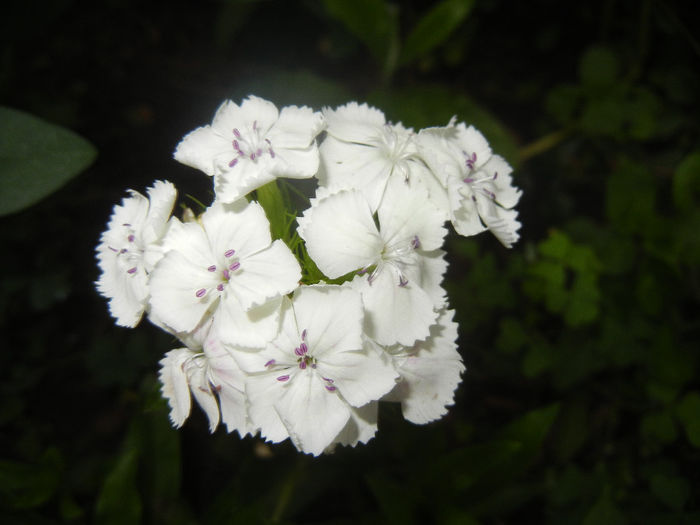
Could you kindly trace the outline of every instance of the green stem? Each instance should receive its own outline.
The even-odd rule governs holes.
[[[521,161],[525,161],[535,156],[545,152],[557,145],[567,138],[572,132],[574,128],[568,127],[546,135],[526,145],[519,150],[519,156]]]
[[[281,239],[286,241],[288,236],[286,216],[287,206],[276,180],[273,181],[257,189],[256,192],[257,200],[264,209],[270,224],[271,232],[273,239]]]

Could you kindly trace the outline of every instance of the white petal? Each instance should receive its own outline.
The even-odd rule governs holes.
[[[199,324],[207,310],[218,298],[215,289],[218,281],[214,273],[208,272],[206,266],[198,266],[189,261],[182,253],[173,250],[163,257],[152,273],[150,280],[151,291],[150,306],[155,316],[178,332],[183,332],[192,330]],[[197,297],[199,290],[209,290],[201,297]]]
[[[411,355],[404,357],[398,357],[394,360],[403,379],[387,399],[401,401],[403,414],[406,419],[414,423],[423,424],[441,418],[447,411],[447,406],[454,404],[454,393],[461,380],[461,375],[465,369],[456,345],[457,333],[457,324],[452,321],[453,311],[448,310],[442,312],[437,324],[432,327],[430,337],[406,352]]]
[[[206,358],[201,358],[196,360],[190,361],[190,365],[186,369],[191,392],[193,396],[208,418],[210,432],[214,432],[219,422],[219,407],[216,398],[212,392],[209,382],[209,378]]]
[[[435,321],[437,314],[434,310],[432,298],[416,284],[410,281],[403,287],[398,285],[398,278],[391,267],[382,269],[370,286],[367,278],[363,276],[357,276],[351,282],[351,286],[360,292],[365,306],[365,332],[372,338],[382,345],[389,345],[398,343],[411,346],[417,339],[423,339],[428,336],[430,327]]]
[[[183,138],[176,148],[174,155],[175,160],[193,168],[198,169],[210,176],[216,175],[216,159],[224,153],[230,152],[233,159],[234,154],[230,141],[226,137],[215,132],[211,127],[207,125],[196,129],[192,131]]]
[[[337,393],[327,391],[323,380],[314,373],[300,373],[292,379],[284,390],[283,394],[275,404],[275,408],[288,431],[290,438],[296,447],[303,452],[312,454],[316,456],[320,454],[329,446],[344,427],[350,417],[350,409]]]
[[[229,204],[222,204],[216,201],[202,216],[201,221],[206,233],[212,252],[221,259],[228,250],[234,249],[236,258],[240,260],[267,248],[272,241],[270,233],[269,223],[262,207],[256,201],[246,204],[244,200]]]
[[[224,344],[228,344],[252,348],[264,346],[276,336],[278,329],[280,301],[280,297],[272,299],[261,305],[245,311],[234,297],[228,297],[221,301],[218,308],[214,314],[214,329]]]
[[[298,262],[288,247],[281,240],[277,240],[264,250],[241,259],[239,269],[234,272],[229,283],[230,293],[234,295],[245,311],[260,305],[269,299],[290,293],[296,288],[301,277],[301,270]]]
[[[378,409],[378,403],[371,403],[359,408],[353,408],[351,411],[351,416],[344,428],[336,437],[331,446],[338,444],[345,446],[355,446],[359,443],[366,443],[373,438],[377,431]]]
[[[160,362],[161,367],[159,373],[162,394],[167,400],[171,410],[169,416],[172,423],[176,428],[180,428],[189,415],[191,408],[191,400],[187,377],[184,370],[183,366],[186,360],[195,354],[187,348],[179,348],[166,353],[164,358]]]
[[[319,360],[317,367],[320,374],[325,378],[332,379],[333,384],[352,407],[359,407],[379,399],[393,388],[398,375],[391,363],[381,357],[369,347],[363,350],[353,351],[340,351],[326,352]]]
[[[321,271],[330,278],[337,278],[351,271],[373,264],[379,257],[383,244],[372,218],[372,213],[366,200],[361,193],[353,190],[339,192],[320,201],[304,212],[304,227],[302,232],[308,252]]]
[[[276,153],[278,148],[285,148],[304,149],[309,147],[316,137],[325,128],[325,121],[321,112],[315,112],[310,108],[307,107],[287,106],[282,108],[277,121],[267,133],[267,137],[271,142]]]
[[[314,176],[318,170],[320,160],[317,146],[313,143],[312,145],[302,149],[281,148],[275,149],[275,155],[274,162],[271,163],[270,172],[279,177],[300,178],[309,178]]]
[[[323,113],[327,123],[327,130],[329,134],[339,139],[347,142],[366,143],[374,137],[377,133],[377,128],[380,128],[386,123],[384,115],[381,111],[366,104],[359,105],[355,102],[351,102],[347,104],[339,107],[335,110],[328,108],[323,108]]]
[[[256,162],[241,156],[235,166],[231,167],[227,165],[229,161],[225,159],[225,163],[218,172],[215,178],[215,190],[217,199],[223,202],[230,203],[242,198],[249,193],[275,179],[275,176],[271,170],[278,164],[268,156],[265,156]]]
[[[391,246],[398,242],[410,243],[416,236],[419,240],[420,248],[427,250],[432,250],[440,248],[447,231],[443,226],[444,220],[444,215],[429,199],[427,189],[417,181],[410,185],[397,177],[392,177],[388,182],[386,195],[377,211],[379,220],[381,236],[387,246]]]
[[[325,360],[329,355],[348,350],[362,350],[362,326],[363,310],[360,295],[353,290],[337,286],[321,286],[301,286],[294,294],[293,303],[297,326],[299,331],[306,331],[306,339],[310,354],[319,359]],[[296,340],[295,345],[300,343]]]
[[[144,242],[148,244],[157,242],[164,236],[177,194],[175,186],[171,183],[167,181],[155,181],[152,187],[148,188],[147,192],[149,197],[149,207],[143,228],[142,235]]]

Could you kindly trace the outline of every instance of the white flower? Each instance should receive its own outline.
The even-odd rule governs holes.
[[[511,168],[503,158],[493,154],[486,140],[481,133],[471,126],[467,127],[464,122],[444,128],[430,128],[420,131],[417,140],[421,154],[436,175],[441,178],[447,190],[449,211],[450,218],[455,229],[461,235],[470,236],[489,229],[504,246],[509,247],[518,240],[520,224],[517,220],[517,212],[513,209],[520,197],[522,192],[512,185]]]
[[[191,331],[209,316],[213,316],[213,331],[226,344],[263,347],[276,333],[281,297],[295,289],[301,276],[299,264],[287,246],[280,239],[272,242],[268,222],[262,207],[255,202],[240,201],[229,205],[216,202],[204,212],[198,222],[183,223],[174,219],[164,243],[167,252],[152,272],[151,281],[151,308],[156,318],[177,332]]]
[[[123,199],[122,204],[115,206],[106,231],[101,236],[97,251],[98,264],[102,272],[96,284],[99,292],[110,300],[109,305],[110,312],[120,326],[133,327],[138,324],[146,307],[149,294],[148,281],[148,274],[162,255],[159,242],[167,229],[167,225],[176,197],[175,187],[169,182],[157,181],[147,190],[148,198],[133,190],[129,191],[130,197]]]
[[[345,189],[358,189],[363,192],[373,212],[377,210],[386,191],[390,191],[393,186],[386,187],[390,178],[397,178],[412,184],[418,182],[424,185],[436,199],[446,199],[445,190],[419,157],[412,130],[404,128],[401,124],[387,123],[383,113],[375,108],[351,102],[334,110],[326,107],[323,111],[327,124],[327,135],[320,147],[321,163],[318,176],[320,184],[334,191]]]
[[[315,138],[324,128],[323,116],[307,107],[288,106],[279,111],[273,103],[250,95],[240,106],[229,100],[220,105],[211,124],[198,128],[186,135],[176,148],[174,158],[180,162],[198,169],[215,178],[216,197],[224,202],[232,202],[278,177],[311,178],[318,170],[319,156]]]
[[[389,363],[372,349],[367,347],[362,334],[362,304],[358,294],[346,287],[322,285],[301,287],[296,291],[292,300],[284,298],[281,326],[278,336],[262,351],[245,355],[240,352],[235,355],[242,367],[251,374],[247,382],[251,419],[269,441],[277,442],[289,437],[300,451],[317,455],[335,442],[350,444],[370,439],[376,430],[376,416],[372,422],[374,407],[361,408],[383,396],[394,386],[397,375]]]
[[[447,413],[447,406],[453,405],[455,391],[461,381],[461,375],[465,369],[460,355],[457,349],[457,324],[452,319],[455,311],[442,310],[437,323],[431,327],[429,338],[410,347],[393,347],[387,349],[401,378],[396,387],[383,400],[401,402],[403,415],[409,421],[420,425],[440,418]]]
[[[184,339],[188,347],[175,349],[167,353],[160,363],[161,367],[159,374],[162,394],[167,399],[171,409],[169,418],[178,429],[189,416],[191,408],[190,392],[207,416],[211,433],[215,430],[220,420],[227,426],[228,432],[237,431],[242,437],[253,431],[248,418],[244,390],[245,375],[235,361],[211,332],[211,320]]]
[[[437,316],[435,309],[443,303],[444,290],[439,286],[446,267],[440,247],[447,230],[442,226],[443,216],[428,198],[427,191],[419,185],[409,187],[402,179],[392,179],[382,204],[377,211],[378,228],[374,221],[370,205],[358,190],[345,190],[314,202],[299,221],[299,234],[305,240],[309,254],[324,274],[333,279],[357,270],[366,275],[356,276],[351,285],[361,293],[366,311],[365,329],[369,336],[384,345],[398,343],[410,345],[417,339],[426,337]]]

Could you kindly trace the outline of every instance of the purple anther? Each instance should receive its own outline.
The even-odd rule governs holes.
[[[307,331],[308,330],[304,329],[301,334],[301,339],[304,340],[306,339]]]
[[[240,266],[240,262],[237,261],[235,262],[229,266],[229,270],[234,271],[236,271]]]
[[[327,391],[332,392],[336,391],[336,387],[335,386],[327,385],[325,387]]]
[[[135,241],[135,237],[132,233],[131,235],[129,235],[127,239],[128,239],[129,242],[133,242]]]
[[[233,249],[228,249],[224,254],[225,257],[228,258],[232,257],[235,253],[235,250]]]
[[[475,179],[470,177],[466,177],[468,178],[463,179],[463,182],[470,184],[474,182]]]
[[[197,290],[195,295],[196,295],[197,298],[199,298],[203,297],[206,293],[206,289],[202,288],[202,289]]]
[[[267,368],[275,364],[275,359],[270,359],[270,360],[266,362],[264,366]]]
[[[251,153],[250,156],[250,160],[254,161],[256,157],[256,154],[255,153]]]
[[[235,158],[229,162],[228,166],[231,168],[235,167],[239,159]]]
[[[487,196],[491,198],[492,200],[496,200],[496,194],[488,190],[484,189],[483,191],[487,194]]]
[[[477,157],[476,153],[472,153],[471,156],[467,155],[466,164],[467,167],[471,170],[473,170],[477,159]]]
[[[271,157],[271,158],[275,158],[275,153],[272,148],[269,148],[269,153]]]
[[[226,270],[223,270],[223,276],[225,280],[229,280],[230,278],[230,273],[228,269],[224,269]]]
[[[253,129],[254,131],[257,130],[257,121],[256,119],[253,123]]]
[[[119,252],[119,254],[123,254],[128,252],[128,249],[126,248],[122,248]]]
[[[219,292],[223,292],[224,288],[224,287],[223,283],[219,283],[217,286],[217,289]]]
[[[477,202],[477,200],[475,196],[473,194],[472,197],[471,197],[473,201],[473,202]]]
[[[137,267],[133,267],[127,270],[128,275],[129,274],[133,274],[136,273],[137,269]]]
[[[323,377],[322,379],[327,382],[332,383],[335,381],[332,379]]]
[[[289,380],[290,375],[281,375],[283,376],[278,376],[277,379],[278,381],[283,382]]]
[[[414,249],[419,249],[421,245],[419,238],[417,235],[415,235],[411,242],[411,247]]]
[[[494,172],[494,174],[492,180],[496,180],[497,176],[498,176],[498,172]]]
[[[296,347],[294,350],[295,355],[299,356],[303,356],[303,353],[299,347]]]
[[[215,272],[216,270],[216,266],[214,265],[212,265],[207,268],[207,270],[210,272]]]
[[[305,342],[302,342],[299,348],[302,353],[302,354],[306,354],[308,351],[308,347]]]
[[[408,283],[409,281],[402,275],[401,274],[399,281],[399,287],[405,287]]]
[[[129,223],[123,223],[122,226],[126,227],[130,227],[133,226]]]
[[[262,155],[262,149],[258,148],[256,152],[256,154],[258,157]]]
[[[317,367],[316,363],[312,363],[311,367],[314,369],[318,368]]]
[[[240,146],[237,140],[234,140],[233,142],[233,146],[234,150],[241,154],[242,152],[240,148]]]
[[[116,253],[119,253],[119,249],[118,251],[117,249],[110,246],[108,246],[108,249]]]
[[[236,128],[234,128],[233,131],[234,136],[239,139],[241,139],[241,135],[239,130]]]
[[[270,146],[271,146],[271,141],[267,138],[265,138],[265,142]]]
[[[302,369],[302,370],[307,368],[307,364],[306,360],[301,360],[299,363],[299,368]]]

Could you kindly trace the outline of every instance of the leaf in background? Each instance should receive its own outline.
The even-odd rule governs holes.
[[[676,170],[673,179],[673,197],[676,207],[683,212],[691,212],[700,202],[700,151],[696,151],[686,156]]]
[[[355,0],[351,2],[346,0],[324,0],[324,4],[328,14],[343,23],[348,31],[364,43],[378,64],[382,67],[384,78],[390,78],[396,66],[398,51],[398,12],[395,8],[387,4],[382,0]]]
[[[518,147],[510,133],[497,118],[466,95],[452,90],[442,85],[424,85],[403,89],[379,89],[369,94],[367,98],[368,103],[380,108],[385,112],[389,120],[398,121],[417,130],[421,128],[447,125],[452,116],[456,115],[458,120],[473,125],[485,136],[494,152],[502,156],[516,169],[519,162]],[[515,178],[517,183],[517,172]]]
[[[618,74],[617,59],[613,52],[609,49],[604,47],[595,46],[588,49],[583,56],[579,65],[579,75],[583,84],[592,87],[598,87],[609,86],[615,83]]]
[[[26,113],[5,107],[0,107],[0,216],[16,212],[32,205],[54,192],[89,166],[96,157],[96,149],[86,140],[69,130],[47,122]]]
[[[691,444],[700,449],[700,394],[695,391],[687,393],[676,408],[677,415],[684,427],[687,437]]]
[[[62,459],[56,449],[48,449],[37,464],[22,463],[8,460],[0,460],[0,507],[7,506],[18,509],[24,509],[37,507],[45,503],[52,497],[59,486],[62,463]]]
[[[134,448],[127,448],[106,478],[96,504],[96,523],[103,524],[140,523],[142,505],[136,481],[138,461],[138,450]]]
[[[445,41],[459,27],[471,10],[474,4],[474,0],[443,0],[420,19],[406,39],[402,48],[400,58],[400,64],[404,65],[425,55]]]

